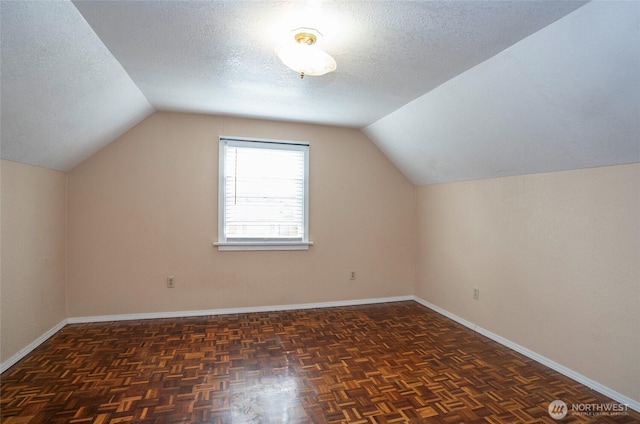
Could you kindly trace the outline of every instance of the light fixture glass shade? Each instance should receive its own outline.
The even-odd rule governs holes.
[[[328,54],[315,45],[316,37],[321,35],[317,31],[308,29],[300,29],[293,33],[293,37],[286,43],[276,48],[276,53],[281,60],[286,66],[299,73],[303,76],[308,75],[317,76],[326,74],[335,70],[337,66],[336,61]],[[300,30],[307,31],[312,33],[300,32]]]

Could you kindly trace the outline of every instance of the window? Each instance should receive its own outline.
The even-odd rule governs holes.
[[[307,143],[269,140],[254,140],[226,137],[220,137],[219,194],[219,239],[215,245],[221,250],[306,250],[312,244],[308,239],[308,163],[309,147]]]

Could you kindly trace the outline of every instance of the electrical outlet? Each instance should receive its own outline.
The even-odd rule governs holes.
[[[352,280],[356,280],[356,271],[350,271],[350,275],[349,279]]]
[[[478,300],[479,298],[479,288],[474,288],[473,291],[473,298],[474,300]]]
[[[167,278],[167,287],[170,288],[175,288],[175,278],[176,277],[170,276],[168,277]]]

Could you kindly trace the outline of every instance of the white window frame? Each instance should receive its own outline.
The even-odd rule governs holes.
[[[213,243],[220,251],[263,250],[308,250],[313,243],[309,239],[309,142],[250,138],[227,136],[219,136],[219,143],[218,201],[218,241]],[[247,241],[227,240],[225,232],[225,159],[225,147],[227,142],[238,145],[248,143],[264,144],[264,148],[272,148],[277,149],[279,144],[284,149],[288,146],[302,146],[306,147],[303,151],[305,152],[304,163],[304,210],[303,237],[299,240],[252,239]]]

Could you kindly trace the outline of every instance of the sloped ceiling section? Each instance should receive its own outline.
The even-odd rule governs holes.
[[[1,96],[2,158],[58,170],[69,170],[155,111],[118,62],[98,38],[71,2],[60,1],[44,2],[2,1],[0,7],[2,16],[1,35]]]
[[[414,184],[419,185],[640,162],[640,2],[591,2],[556,22],[368,126],[363,130],[408,177]]]

